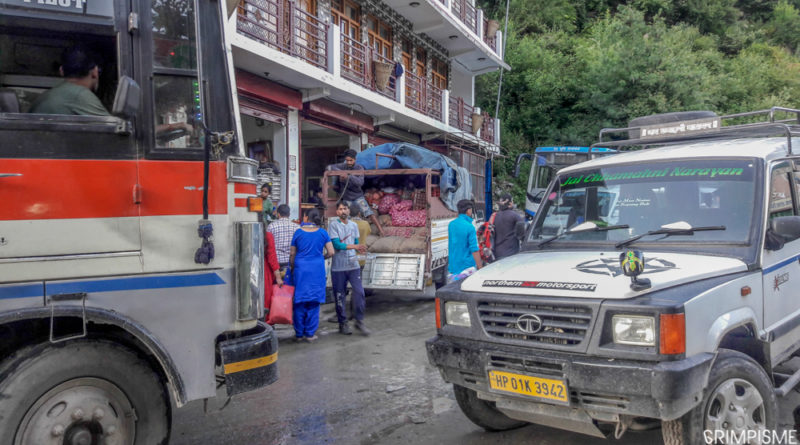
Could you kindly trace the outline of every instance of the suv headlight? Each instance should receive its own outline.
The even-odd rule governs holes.
[[[614,343],[631,345],[648,346],[655,346],[655,322],[654,317],[626,315],[614,315],[612,319],[613,339]]]
[[[445,322],[452,325],[470,327],[471,323],[467,303],[448,301],[445,304]]]

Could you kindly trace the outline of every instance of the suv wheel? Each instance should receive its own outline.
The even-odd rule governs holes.
[[[488,431],[503,431],[521,427],[527,424],[527,422],[511,419],[501,412],[497,410],[494,403],[479,399],[475,391],[458,385],[453,385],[455,396],[458,404],[462,411],[469,420]]]
[[[772,383],[761,366],[748,356],[740,352],[729,350],[720,350],[709,376],[709,380],[702,402],[679,419],[662,422],[662,434],[665,445],[685,445],[701,443],[715,443],[715,434],[725,433],[727,438],[750,430],[759,431],[776,429],[777,420],[777,402]]]

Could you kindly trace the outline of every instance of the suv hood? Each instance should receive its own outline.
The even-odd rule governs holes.
[[[620,251],[594,252],[589,251],[557,252],[547,251],[521,253],[491,264],[464,280],[461,287],[462,291],[509,294],[620,299],[624,299],[698,280],[747,270],[746,264],[739,259],[702,255],[655,252],[644,252],[645,268],[640,278],[650,279],[652,286],[646,290],[635,292],[630,289],[631,279],[624,275],[619,264]]]

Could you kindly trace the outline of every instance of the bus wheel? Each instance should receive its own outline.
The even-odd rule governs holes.
[[[170,406],[160,378],[145,361],[132,351],[109,341],[85,339],[58,345],[42,344],[20,350],[0,365],[0,443],[18,445],[72,445],[85,444],[144,445],[168,443],[170,424]]]

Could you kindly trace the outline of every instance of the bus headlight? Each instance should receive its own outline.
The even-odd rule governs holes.
[[[628,315],[614,315],[612,318],[613,342],[620,344],[646,346],[655,346],[655,322],[653,317]]]
[[[447,301],[445,304],[445,323],[458,326],[471,327],[471,322],[469,313],[467,303],[463,302]]]

